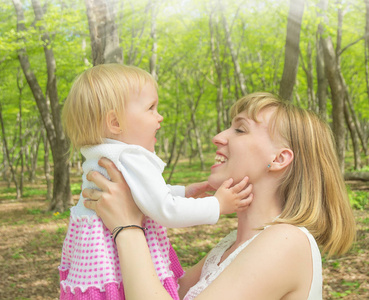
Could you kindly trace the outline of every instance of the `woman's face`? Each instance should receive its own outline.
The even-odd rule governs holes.
[[[258,123],[250,119],[242,112],[235,116],[229,129],[225,130],[214,137],[213,142],[217,147],[215,163],[211,168],[211,174],[208,179],[209,183],[212,187],[217,189],[225,180],[232,178],[236,184],[246,176],[250,177],[250,182],[254,184],[258,182],[262,177],[266,175],[268,170],[268,165],[273,163],[277,149],[269,134],[268,126],[271,115],[273,111],[269,108],[260,112],[257,118],[260,122]]]

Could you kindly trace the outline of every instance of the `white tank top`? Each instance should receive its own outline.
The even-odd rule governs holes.
[[[236,240],[237,234],[236,230],[229,234],[216,245],[210,252],[204,263],[201,274],[200,279],[197,284],[190,288],[183,300],[191,300],[195,298],[218,277],[221,272],[235,259],[240,252],[256,238],[262,231],[261,231],[253,237],[241,245],[226,258],[223,262],[219,264],[224,252],[232,246]],[[322,299],[322,267],[320,251],[314,238],[305,227],[297,227],[306,234],[310,242],[313,265],[313,277],[311,287],[307,300],[318,300]]]

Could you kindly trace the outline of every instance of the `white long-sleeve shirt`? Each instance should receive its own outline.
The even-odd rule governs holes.
[[[95,170],[99,172],[109,179],[106,170],[98,165],[98,161],[101,157],[105,157],[111,160],[122,173],[131,190],[132,195],[137,205],[143,213],[165,227],[185,227],[204,224],[214,224],[218,221],[219,215],[219,201],[213,196],[201,198],[184,198],[185,187],[181,186],[173,186],[167,185],[162,175],[165,165],[163,161],[153,153],[140,146],[134,145],[130,145],[114,140],[106,139],[104,144],[86,147],[81,148],[81,152],[86,159],[82,166],[83,170],[83,177],[82,190],[86,188],[91,188],[98,189],[94,183],[87,180],[86,176],[90,171]],[[81,193],[78,204],[70,210],[76,216],[88,216],[95,215],[95,212],[86,208],[83,204],[84,198]]]

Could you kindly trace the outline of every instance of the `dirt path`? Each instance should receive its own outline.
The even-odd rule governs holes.
[[[58,299],[59,289],[59,277],[57,268],[59,263],[60,252],[67,226],[68,218],[57,214],[45,213],[46,208],[45,200],[34,198],[22,202],[0,201],[0,232],[1,236],[0,243],[0,299],[42,299],[47,300]],[[351,251],[345,256],[339,259],[323,260],[324,272],[324,299],[369,299],[369,211],[355,211],[358,227],[358,237],[357,242]],[[217,225],[209,226],[200,226],[193,228],[168,230],[171,240],[185,268],[198,261],[228,232],[236,227],[236,218],[221,218]]]

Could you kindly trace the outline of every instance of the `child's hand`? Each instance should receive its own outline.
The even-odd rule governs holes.
[[[185,187],[185,197],[189,198],[190,197],[197,198],[202,197],[206,197],[212,195],[207,193],[207,192],[214,191],[214,190],[208,183],[208,181],[203,181],[205,182],[194,183],[189,185]]]
[[[220,207],[220,215],[224,214],[228,214],[245,210],[250,204],[253,198],[253,194],[251,193],[252,189],[252,185],[250,184],[247,186],[249,178],[245,177],[242,181],[232,187],[233,179],[231,178],[227,180],[221,185],[217,191],[214,196],[218,199]]]

